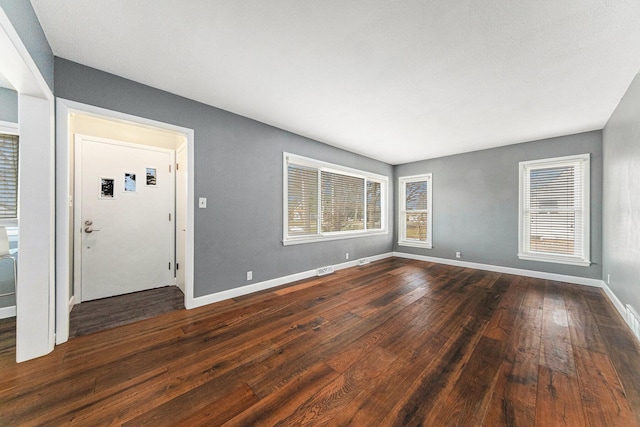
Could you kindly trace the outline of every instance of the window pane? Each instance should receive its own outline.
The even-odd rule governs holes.
[[[531,251],[562,254],[573,255],[575,251],[575,212],[540,212],[531,214],[530,225],[530,241]]]
[[[368,181],[367,184],[367,229],[369,230],[382,228],[381,199],[381,183]]]
[[[534,209],[573,209],[575,202],[575,168],[571,166],[549,168],[532,170],[530,176],[530,207]]]
[[[427,227],[428,213],[415,213],[407,212],[405,217],[406,223],[406,240],[423,241],[427,241]]]
[[[577,214],[581,208],[581,174],[578,170],[578,165],[569,164],[559,166],[531,169],[528,178],[529,193],[527,199],[527,206],[530,211],[527,223],[529,228],[530,244],[529,251],[566,255],[582,255],[581,243],[582,229],[580,218]]]
[[[428,181],[416,181],[414,182],[406,182],[406,190],[405,194],[406,198],[406,210],[424,210],[428,209]]]
[[[0,219],[17,219],[18,176],[18,136],[14,135],[0,134]]]
[[[300,235],[317,234],[317,217],[318,195],[318,175],[317,170],[296,165],[288,165],[288,234],[293,236]]]
[[[322,232],[334,232],[354,230],[364,230],[364,179],[335,173],[322,171],[321,174],[321,188],[322,194],[321,198],[322,212]]]

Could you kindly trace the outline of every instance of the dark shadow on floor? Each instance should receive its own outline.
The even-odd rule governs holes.
[[[184,309],[184,295],[176,285],[164,287],[80,303],[74,306],[70,315],[70,325],[69,338],[74,338],[142,320],[173,311]]]

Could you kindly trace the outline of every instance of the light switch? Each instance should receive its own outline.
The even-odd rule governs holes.
[[[207,208],[207,199],[204,197],[200,197],[199,200],[199,208]]]

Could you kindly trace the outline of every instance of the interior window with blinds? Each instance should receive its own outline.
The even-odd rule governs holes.
[[[17,223],[18,178],[18,143],[19,139],[17,135],[5,134],[0,134],[0,224],[8,225]]]
[[[284,153],[284,173],[285,189],[284,208],[285,216],[283,244],[290,244],[349,237],[356,237],[360,235],[387,232],[384,215],[385,209],[387,185],[387,177],[295,155]]]
[[[589,175],[589,154],[533,161],[520,163],[520,244],[519,258],[524,259],[580,265],[589,265]]]
[[[399,207],[399,230],[398,234],[399,238],[398,244],[404,246],[423,247],[432,248],[432,175],[428,174],[415,176],[405,177],[400,177],[399,182],[399,190],[400,194]]]

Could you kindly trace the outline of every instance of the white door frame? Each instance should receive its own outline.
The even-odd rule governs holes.
[[[170,155],[169,165],[173,166],[175,163],[175,156],[176,150],[169,149],[129,142],[88,135],[76,134],[74,138],[75,159],[74,174],[75,179],[74,190],[75,197],[74,210],[74,289],[74,302],[79,303],[83,300],[82,295],[82,232],[78,231],[82,229],[82,147],[81,141],[87,140],[121,147],[125,147],[166,153]],[[170,205],[174,207],[170,214],[173,218],[174,231],[171,235],[171,239],[170,243],[172,256],[169,261],[175,267],[175,230],[177,226],[175,208],[175,180],[173,180],[170,190]],[[141,180],[140,185],[143,185]]]
[[[64,99],[57,97],[56,108],[56,229],[56,281],[58,285],[56,291],[56,344],[67,342],[69,335],[69,314],[75,299],[69,295],[73,285],[73,220],[73,189],[71,181],[71,173],[73,169],[71,139],[69,121],[71,114],[86,114],[147,127],[158,128],[183,134],[187,141],[187,225],[185,255],[185,307],[189,309],[194,307],[193,259],[194,255],[194,130],[101,108]]]
[[[55,326],[55,281],[54,274],[55,254],[54,149],[54,96],[4,10],[0,7],[0,71],[18,92],[20,142],[19,207],[20,260],[18,264],[18,282],[16,286],[16,360],[20,362],[47,354],[53,349],[55,340],[54,330]]]
[[[175,219],[176,230],[175,237],[175,259],[176,267],[175,271],[176,277],[176,283],[184,293],[185,287],[184,281],[181,285],[178,281],[179,270],[178,261],[180,260],[178,242],[178,233],[180,233],[179,227],[181,224],[177,221],[182,215],[186,215],[185,206],[179,206],[177,202],[180,198],[180,194],[187,195],[183,194],[188,190],[183,186],[178,186],[178,176],[183,172],[178,169],[178,160],[181,152],[185,152],[187,155],[187,147],[185,142],[176,149],[175,154],[176,167],[175,174],[175,202],[176,200]],[[188,172],[188,167],[182,170]],[[185,173],[185,179],[189,175]],[[186,244],[184,250],[186,250]]]

